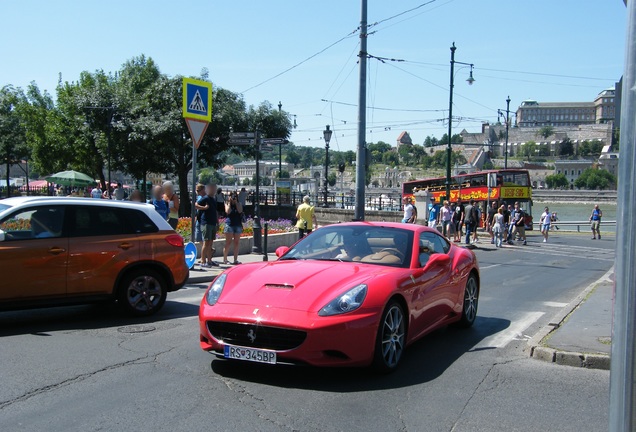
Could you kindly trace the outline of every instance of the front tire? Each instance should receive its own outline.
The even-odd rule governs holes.
[[[479,288],[476,276],[472,274],[468,277],[464,291],[463,307],[460,321],[458,322],[458,326],[462,328],[468,328],[472,326],[476,318],[478,305],[479,292]]]
[[[165,279],[158,273],[151,269],[141,268],[130,272],[124,276],[118,290],[118,301],[123,310],[128,314],[135,316],[147,316],[156,313],[164,305],[167,295],[167,285]]]
[[[394,371],[398,366],[403,354],[406,343],[406,324],[404,311],[402,306],[396,300],[391,300],[383,312],[376,339],[376,344],[374,358],[374,368],[380,372],[387,373]]]

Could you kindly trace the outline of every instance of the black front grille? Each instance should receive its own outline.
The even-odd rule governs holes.
[[[222,322],[208,321],[207,326],[212,336],[216,339],[230,345],[235,345],[254,348],[277,350],[281,351],[294,349],[302,344],[306,337],[306,332],[302,331],[253,324]]]

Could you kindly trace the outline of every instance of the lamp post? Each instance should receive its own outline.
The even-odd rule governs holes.
[[[455,61],[455,54],[456,48],[454,42],[451,47],[450,74],[450,85],[449,108],[448,137],[446,176],[446,199],[450,201],[451,175],[451,167],[452,145],[451,139],[452,135],[452,113],[453,99],[454,77],[454,68],[455,64],[465,65],[470,67],[470,73],[469,78],[466,80],[470,86],[476,81],[473,77],[473,70],[474,64]]]
[[[328,207],[328,177],[329,155],[329,145],[332,135],[333,131],[331,130],[329,125],[326,125],[326,129],[323,132],[323,136],[325,143],[325,147],[326,153],[325,153],[324,184],[324,207]]]
[[[509,109],[511,100],[509,95],[506,100],[507,105],[505,113],[506,115],[504,117],[504,112],[502,110],[498,110],[498,115],[505,118],[506,126],[505,144],[504,151],[504,169],[507,169],[508,153],[509,130],[510,120],[509,122],[510,115],[510,111]]]

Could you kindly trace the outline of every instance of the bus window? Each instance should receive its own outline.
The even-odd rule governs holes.
[[[515,177],[515,184],[518,186],[529,186],[529,181],[528,174],[526,173],[517,173],[519,174],[515,174],[514,179]]]
[[[470,179],[471,186],[477,186],[475,187],[487,185],[486,184],[486,177],[483,175],[475,175],[477,176],[472,176]]]

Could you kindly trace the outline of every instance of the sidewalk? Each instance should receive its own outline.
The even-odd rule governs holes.
[[[613,304],[614,268],[612,268],[600,279],[589,286],[571,303],[567,306],[546,326],[537,333],[528,343],[530,354],[533,358],[563,365],[609,370],[610,366],[612,312]]]
[[[223,257],[215,257],[214,260],[220,266],[209,268],[201,267],[197,262],[190,271],[189,278],[187,282],[188,284],[209,283],[218,275],[223,271],[234,266],[230,265],[225,265],[221,264]],[[239,262],[244,264],[246,263],[263,262],[263,254],[246,254],[244,255],[239,255],[238,258]],[[277,259],[275,253],[268,253],[268,261],[273,261]]]

